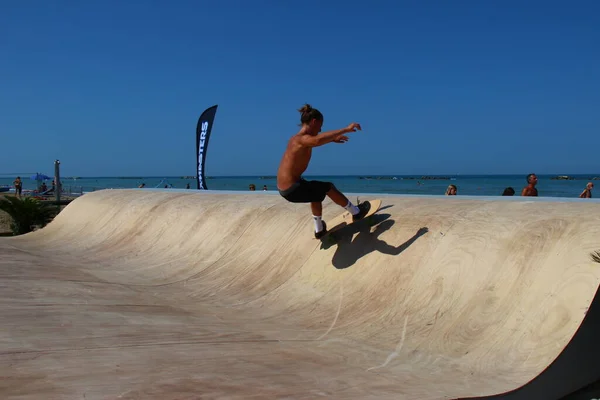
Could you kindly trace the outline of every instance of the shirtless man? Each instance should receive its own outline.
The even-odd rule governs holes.
[[[528,174],[527,179],[528,185],[524,187],[522,191],[521,196],[538,196],[538,192],[535,186],[537,185],[538,180],[536,175],[534,174]]]
[[[13,184],[15,188],[16,197],[21,197],[22,191],[22,181],[19,175],[13,182]]]
[[[594,186],[593,182],[588,182],[585,189],[584,190],[579,196],[581,198],[592,198],[592,195],[591,190],[592,190]]]
[[[306,103],[299,111],[301,115],[301,130],[289,139],[287,147],[280,164],[277,176],[277,185],[280,195],[288,201],[294,203],[310,203],[315,229],[315,237],[320,238],[326,234],[327,230],[326,224],[322,219],[322,203],[327,195],[333,202],[349,211],[353,216],[354,221],[361,219],[368,213],[370,206],[369,201],[355,205],[330,182],[316,181],[317,180],[307,181],[303,179],[302,175],[309,165],[312,153],[312,149],[332,142],[339,143],[344,143],[349,139],[345,134],[361,129],[360,123],[352,123],[345,128],[320,134],[323,123],[323,114]]]

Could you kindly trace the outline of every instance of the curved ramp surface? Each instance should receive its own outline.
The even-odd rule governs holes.
[[[510,199],[486,200],[454,198],[382,197],[383,207],[373,219],[349,226],[338,243],[326,247],[312,237],[312,221],[308,205],[289,204],[276,195],[257,192],[233,194],[132,190],[106,190],[87,194],[71,203],[45,228],[23,236],[0,239],[0,397],[4,399],[215,399],[219,398],[368,399],[448,399],[495,395],[512,391],[543,375],[577,333],[595,296],[600,280],[600,267],[589,255],[600,247],[600,203]],[[323,217],[330,220],[343,210],[328,200]],[[575,388],[553,387],[557,395]]]

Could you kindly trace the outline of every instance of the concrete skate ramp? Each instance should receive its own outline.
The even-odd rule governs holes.
[[[557,399],[599,378],[596,365],[581,370],[582,356],[598,360],[598,320],[592,321],[592,305],[600,280],[600,266],[589,255],[600,248],[600,204],[587,201],[565,202],[523,198],[469,199],[458,197],[383,197],[383,208],[374,219],[349,226],[338,243],[325,248],[313,236],[309,206],[287,203],[277,195],[257,192],[222,193],[186,191],[106,190],[87,194],[68,205],[47,228],[19,237],[0,238],[0,398],[5,399],[310,399],[451,399],[504,394],[502,398]],[[326,200],[324,214],[326,220],[338,215],[342,209]]]

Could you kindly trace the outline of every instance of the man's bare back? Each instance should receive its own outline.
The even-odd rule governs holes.
[[[301,178],[301,176],[307,168],[312,155],[312,148],[303,146],[299,141],[298,138],[299,133],[291,138],[288,142],[287,147],[280,164],[277,176],[277,186],[279,190],[286,190]]]
[[[536,188],[531,186],[526,186],[522,191],[522,196],[531,196],[533,197],[538,196],[538,192]]]
[[[584,190],[579,196],[581,198],[591,198],[592,196],[591,190],[594,188],[593,182],[589,182]]]

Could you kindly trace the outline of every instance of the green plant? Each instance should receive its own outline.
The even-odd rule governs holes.
[[[21,235],[33,231],[36,226],[43,227],[49,223],[53,219],[56,214],[56,209],[31,197],[19,198],[11,196],[0,198],[0,210],[4,211],[11,217],[12,221],[10,225],[13,235]]]

